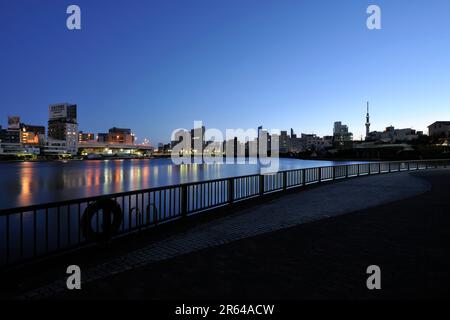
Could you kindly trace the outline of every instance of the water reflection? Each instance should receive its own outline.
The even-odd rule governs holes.
[[[9,163],[0,163],[0,189],[1,193],[0,204],[1,209],[26,205],[106,194],[195,181],[207,180],[259,173],[257,164],[193,164],[173,165],[170,159],[148,159],[146,160],[114,160],[104,161],[100,160],[84,161]],[[326,161],[310,161],[290,159],[280,159],[280,170],[284,170],[331,165],[335,163]]]

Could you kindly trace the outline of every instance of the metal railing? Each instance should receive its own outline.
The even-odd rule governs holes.
[[[250,175],[182,184],[113,194],[30,206],[10,209],[0,210],[0,267],[4,268],[101,241],[149,228],[160,224],[208,210],[276,192],[322,182],[361,176],[394,172],[418,170],[450,166],[450,160],[421,160],[414,161],[375,162],[289,170],[267,175]]]

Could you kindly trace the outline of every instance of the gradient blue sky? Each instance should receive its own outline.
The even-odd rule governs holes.
[[[303,133],[331,134],[333,121],[343,120],[358,139],[364,131],[365,101],[371,101],[372,130],[380,130],[389,125],[426,130],[426,126],[436,120],[450,120],[450,0],[341,0],[276,1],[260,0],[141,0],[114,1],[88,0],[0,0],[0,124],[6,125],[7,115],[20,115],[24,123],[47,125],[48,104],[67,101],[78,104],[79,129],[85,131],[102,132],[113,126],[131,127],[140,139],[147,137],[155,144],[168,141],[172,130],[179,127],[192,128],[194,120],[202,120],[207,127],[224,128],[254,128],[261,124],[268,128],[286,129],[293,128]],[[372,32],[366,28],[366,9],[369,4],[378,4],[382,10],[382,30]],[[71,4],[80,5],[82,12],[82,31],[66,30],[66,7]]]

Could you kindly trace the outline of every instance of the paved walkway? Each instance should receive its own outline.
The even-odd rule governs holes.
[[[284,196],[267,203],[243,210],[237,213],[210,221],[196,226],[182,233],[174,235],[124,255],[119,256],[109,261],[87,269],[82,268],[83,276],[83,287],[92,282],[98,283],[109,279],[119,274],[127,274],[132,275],[135,271],[151,264],[208,248],[213,248],[236,241],[293,227],[302,224],[365,209],[371,208],[421,194],[430,190],[431,186],[428,182],[404,172],[387,175],[379,175],[361,178],[356,178],[322,186],[302,192]],[[46,286],[27,292],[20,298],[40,298],[56,296],[66,292],[65,279],[60,279]]]

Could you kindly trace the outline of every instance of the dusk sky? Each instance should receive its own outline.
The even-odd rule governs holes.
[[[259,124],[270,129],[294,129],[299,133],[331,134],[334,120],[347,123],[358,140],[364,132],[366,100],[371,101],[371,130],[381,130],[390,125],[426,131],[426,126],[437,120],[450,120],[450,0],[393,0],[387,1],[341,0],[276,1],[258,0],[158,0],[71,1],[55,0],[0,0],[0,124],[6,127],[8,115],[20,115],[23,123],[47,125],[48,105],[60,102],[77,103],[79,129],[88,132],[105,132],[112,126],[132,128],[140,140],[147,137],[153,144],[169,141],[172,130],[180,127],[191,128],[194,120],[202,120],[206,126],[220,129],[231,128],[256,128]],[[368,30],[366,26],[366,10],[369,4],[378,4],[382,11],[382,30]],[[71,4],[80,5],[82,30],[69,31],[66,27],[66,8]]]

